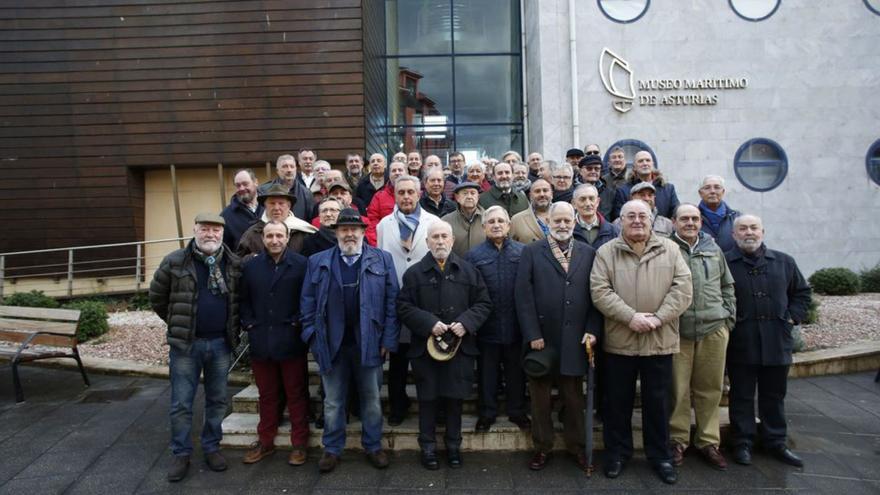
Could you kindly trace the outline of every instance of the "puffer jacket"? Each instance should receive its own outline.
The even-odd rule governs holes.
[[[155,273],[149,289],[149,298],[153,310],[167,325],[167,342],[171,346],[188,353],[195,337],[197,312],[198,284],[193,253],[192,239],[185,248],[176,250],[166,256]],[[241,272],[240,259],[228,247],[224,247],[223,259],[225,264],[225,272],[228,289],[227,300],[228,307],[225,339],[230,348],[234,348],[239,331],[238,287]]]
[[[590,277],[593,303],[605,316],[605,331],[604,350],[609,353],[632,356],[669,355],[679,352],[679,317],[691,305],[693,288],[690,270],[681,255],[678,245],[669,239],[653,234],[647,240],[644,253],[639,257],[621,236],[605,244],[598,250]],[[644,333],[637,333],[629,328],[629,323],[636,312],[652,313],[663,322],[660,328]]]
[[[736,320],[736,304],[734,282],[723,253],[710,235],[701,232],[692,253],[689,245],[675,234],[670,237],[680,247],[682,255],[690,268],[693,284],[693,301],[689,308],[681,315],[679,333],[682,338],[699,341],[704,337],[717,331],[724,327],[731,331]]]

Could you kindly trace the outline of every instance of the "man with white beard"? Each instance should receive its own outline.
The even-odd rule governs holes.
[[[532,405],[532,433],[535,449],[528,468],[539,471],[545,467],[553,447],[555,433],[551,418],[552,404],[551,393],[554,385],[558,388],[566,410],[564,417],[564,440],[566,449],[581,470],[588,468],[585,452],[585,425],[582,411],[586,408],[583,387],[587,366],[586,343],[595,344],[600,331],[601,319],[590,298],[590,277],[595,251],[588,245],[572,238],[576,220],[575,210],[570,203],[558,202],[551,205],[549,211],[550,235],[546,239],[535,241],[523,249],[518,268],[515,293],[516,309],[523,341],[528,344],[529,351],[524,361]]]
[[[203,213],[195,217],[194,238],[186,247],[172,252],[163,259],[155,274],[149,290],[149,298],[153,311],[168,324],[167,339],[170,348],[169,373],[171,384],[171,406],[170,410],[172,462],[167,475],[168,482],[181,481],[186,475],[193,450],[192,435],[193,403],[201,376],[204,371],[205,414],[201,437],[202,450],[209,468],[214,471],[227,470],[227,463],[219,450],[222,437],[221,423],[227,412],[227,376],[231,361],[231,352],[239,331],[238,288],[240,273],[240,259],[222,245],[225,220],[220,215]]]

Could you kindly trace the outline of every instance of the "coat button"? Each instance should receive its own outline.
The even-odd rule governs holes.
[[[566,305],[570,305],[571,303],[570,299],[569,301],[568,299],[566,302]]]
[[[407,258],[406,261],[409,262],[411,261],[411,258]]]
[[[571,285],[571,281],[568,281],[567,279],[566,284],[567,285]]]

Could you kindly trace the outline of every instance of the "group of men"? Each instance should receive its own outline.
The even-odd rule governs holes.
[[[256,463],[275,452],[274,442],[285,405],[291,422],[291,466],[306,464],[309,429],[308,351],[320,369],[323,400],[323,453],[317,465],[322,473],[333,471],[341,460],[350,408],[362,423],[361,443],[372,466],[386,468],[390,460],[382,445],[383,414],[380,398],[384,362],[388,360],[389,426],[401,425],[412,407],[406,389],[410,366],[417,390],[420,461],[426,469],[439,469],[436,423],[445,423],[444,449],[449,467],[461,467],[462,406],[477,384],[479,403],[478,433],[490,431],[499,413],[498,397],[503,388],[508,420],[531,433],[535,450],[528,467],[543,470],[551,456],[554,440],[552,389],[559,389],[565,448],[581,469],[591,469],[585,448],[584,379],[589,367],[588,348],[596,350],[596,415],[604,424],[604,475],[617,478],[633,454],[632,419],[636,383],[640,383],[645,455],[663,482],[674,483],[689,446],[720,471],[728,467],[720,448],[719,413],[727,369],[734,461],[748,466],[757,433],[754,399],[757,390],[762,446],[785,463],[801,467],[802,461],[787,448],[784,397],[792,350],[792,326],[804,320],[811,293],[791,256],[766,248],[761,218],[737,213],[724,202],[724,179],[708,175],[701,184],[699,205],[679,203],[674,186],[659,173],[649,152],[636,152],[629,172],[623,148],[611,149],[606,174],[597,145],[567,152],[566,161],[554,163],[533,152],[524,162],[517,152],[466,165],[463,153],[450,153],[446,168],[439,157],[399,153],[387,168],[384,154],[371,154],[366,169],[360,154],[348,154],[345,171],[315,170],[316,152],[304,149],[297,158],[283,154],[276,162],[277,177],[261,186],[249,168],[235,173],[236,194],[223,213],[197,215],[190,245],[165,257],[149,289],[153,308],[167,323],[170,349],[172,455],[168,480],[184,479],[193,449],[191,438],[193,400],[203,370],[206,416],[200,443],[209,468],[220,471],[228,467],[219,450],[222,420],[227,408],[226,377],[240,330],[247,333],[253,374],[259,393],[258,440],[245,455],[244,463]],[[691,408],[697,427],[691,440]]]

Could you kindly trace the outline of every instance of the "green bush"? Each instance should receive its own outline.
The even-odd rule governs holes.
[[[3,304],[10,306],[36,307],[41,308],[57,308],[61,305],[52,297],[45,295],[42,291],[34,290],[29,292],[21,292],[13,294],[3,299]]]
[[[851,270],[844,268],[826,268],[817,271],[809,277],[809,281],[812,287],[816,292],[829,295],[849,295],[858,293],[860,289],[860,279],[858,275]]]
[[[862,292],[880,292],[880,264],[875,266],[875,267],[861,271],[860,275]]]
[[[813,324],[818,322],[819,318],[819,307],[818,303],[815,298],[811,298],[811,300],[809,304],[805,319],[801,324]]]
[[[152,308],[149,299],[148,292],[142,291],[134,294],[128,301],[128,305],[130,309],[135,310],[151,310]]]
[[[105,304],[103,302],[94,300],[76,300],[63,306],[67,309],[73,309],[81,311],[79,327],[77,333],[77,339],[81,342],[103,335],[109,330],[108,316]]]

